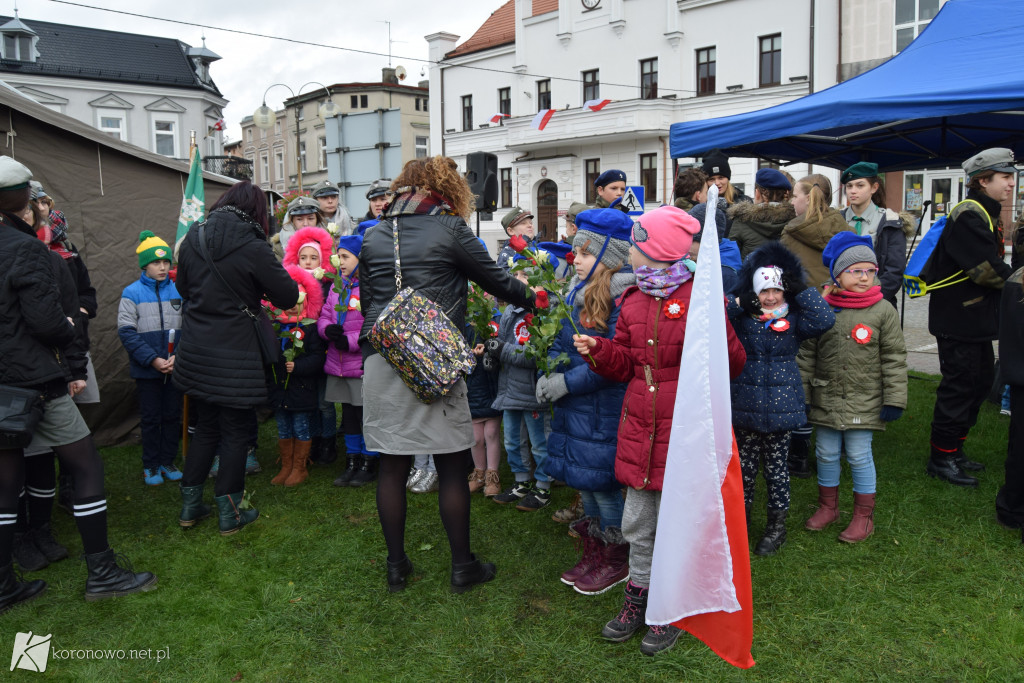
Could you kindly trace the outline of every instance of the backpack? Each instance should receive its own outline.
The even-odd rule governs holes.
[[[927,295],[931,291],[962,282],[969,278],[961,270],[940,279],[928,280],[933,279],[929,269],[931,258],[940,240],[948,221],[948,216],[953,214],[959,206],[966,204],[965,210],[979,211],[985,216],[991,230],[996,230],[990,216],[979,202],[969,199],[956,204],[949,213],[932,224],[928,231],[918,244],[908,261],[903,276],[903,287],[908,297],[915,298]]]

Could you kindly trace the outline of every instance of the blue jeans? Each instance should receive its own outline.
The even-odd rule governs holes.
[[[310,420],[313,413],[288,411],[290,410],[278,409],[275,413],[278,429],[278,438],[282,440],[292,439],[296,439],[300,441],[311,441],[310,424]]]
[[[545,411],[513,410],[503,410],[504,443],[509,465],[517,483],[529,481],[530,477],[528,469],[523,463],[520,451],[521,446],[520,425],[525,421],[528,432],[535,466],[534,476],[541,488],[548,488],[551,480],[542,468],[547,456],[547,448],[545,428]]]
[[[594,492],[579,490],[585,515],[589,517],[595,517],[599,519],[601,529],[603,530],[609,527],[621,527],[624,505],[624,501],[621,491],[600,491]]]
[[[1010,391],[1010,386],[1005,384],[1004,389],[1001,398],[1001,410],[1011,410]]]
[[[841,468],[840,458],[844,450],[852,473],[854,493],[871,494],[876,493],[876,472],[872,455],[871,444],[873,432],[869,430],[853,430],[839,431],[826,427],[816,426],[816,452],[819,486],[835,487],[839,485]]]

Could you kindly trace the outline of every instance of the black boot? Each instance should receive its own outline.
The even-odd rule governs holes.
[[[452,565],[451,582],[451,592],[460,594],[469,591],[475,585],[491,581],[496,576],[496,566],[492,563],[481,563],[473,554],[470,562]]]
[[[311,459],[313,463],[320,465],[329,465],[334,463],[338,457],[336,436],[322,438],[318,450],[311,450]]]
[[[28,572],[38,571],[46,568],[49,564],[48,560],[33,542],[30,531],[25,533],[15,533],[12,556],[22,570]]]
[[[362,456],[358,454],[349,454],[347,458],[347,467],[333,482],[333,486],[347,486],[361,466],[362,462]]]
[[[792,436],[790,443],[790,447],[788,455],[788,467],[791,476],[803,479],[810,478],[812,474],[809,458],[809,438],[803,438],[796,436]]]
[[[784,544],[787,537],[785,524],[787,516],[787,510],[769,510],[767,514],[767,525],[763,536],[754,549],[754,553],[761,556],[766,556],[775,554]]]
[[[69,555],[67,548],[59,543],[54,537],[50,523],[46,523],[38,528],[30,530],[29,535],[37,548],[46,558],[49,563],[53,563],[67,558]]]
[[[363,457],[362,463],[358,470],[349,481],[348,485],[352,487],[360,487],[376,479],[377,477],[377,469],[379,457]]]
[[[314,463],[317,463],[323,446],[323,439],[319,436],[311,437],[311,442],[309,454],[310,455],[309,460]]]
[[[86,601],[94,601],[106,598],[128,595],[133,593],[154,590],[157,585],[157,577],[149,572],[135,573],[125,557],[121,557],[122,562],[128,565],[127,569],[118,566],[113,549],[109,549],[99,553],[85,555],[88,571],[85,597]]]
[[[179,525],[183,528],[190,528],[200,521],[212,515],[211,507],[203,504],[202,501],[204,485],[201,484],[196,486],[180,486],[182,497],[182,508],[179,519]]]
[[[254,522],[259,516],[259,511],[251,506],[244,509],[240,507],[243,500],[243,492],[239,492],[215,497],[215,501],[218,507],[220,533],[224,536],[233,534],[248,524]]]
[[[19,603],[30,600],[42,593],[48,584],[42,580],[37,580],[26,582],[17,581],[12,563],[0,568],[0,614]]]
[[[939,450],[933,445],[931,449],[931,454],[926,469],[929,476],[938,478],[958,486],[969,487],[977,487],[979,482],[976,478],[966,475],[960,467],[956,460],[957,451],[948,451]]]
[[[407,554],[403,559],[397,562],[387,561],[387,579],[389,591],[393,593],[403,591],[406,586],[408,576],[412,574],[414,568]]]
[[[613,642],[623,642],[627,640],[638,630],[645,625],[645,619],[648,594],[648,589],[638,585],[629,580],[625,588],[625,600],[618,616],[605,625],[602,632],[602,637]]]
[[[985,465],[979,462],[970,460],[964,450],[963,445],[963,439],[961,441],[956,454],[956,461],[961,470],[973,472],[980,472],[985,470]]]

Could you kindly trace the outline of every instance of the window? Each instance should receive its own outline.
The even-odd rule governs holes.
[[[583,101],[598,100],[600,91],[599,70],[593,70],[585,71],[582,73],[583,87]]]
[[[768,168],[778,170],[779,168],[779,164],[764,158],[758,158],[757,165],[757,169]]]
[[[640,97],[643,99],[656,99],[658,96],[658,61],[656,57],[653,59],[641,60],[640,65],[640,78],[641,92]]]
[[[101,110],[97,112],[100,131],[105,133],[116,139],[123,140],[127,140],[126,121],[126,116],[124,111],[116,110]]]
[[[424,112],[428,111],[428,98],[423,98],[422,103],[422,108]]]
[[[260,159],[260,169],[261,171],[260,182],[265,183],[269,183],[269,156],[267,152],[261,152]]]
[[[246,131],[246,136],[247,142],[251,143],[253,139],[253,132],[252,128],[247,128]]]
[[[368,108],[368,95],[363,94],[365,95],[360,95],[360,108]]]
[[[296,107],[296,117],[298,121],[304,121],[304,108],[301,104]]]
[[[318,138],[319,150],[320,150],[319,159],[319,170],[325,170],[327,167],[327,144],[325,135]]]
[[[282,123],[280,120],[276,120],[275,123],[275,135],[280,136],[282,133]]]
[[[415,136],[415,154],[416,158],[424,158],[429,156],[429,137],[425,136]]]
[[[770,36],[765,36],[760,38],[759,84],[761,87],[779,85],[781,81],[781,33]]]
[[[275,179],[281,179],[285,177],[284,158],[284,154],[283,150],[276,150],[274,155],[275,161]]]
[[[498,88],[498,113],[504,114],[507,116],[511,116],[511,101],[510,88]]]
[[[640,154],[640,184],[644,187],[645,203],[650,204],[654,204],[657,193],[657,153]]]
[[[473,129],[473,117],[472,96],[468,95],[461,98],[462,106],[462,130],[467,131]]]
[[[300,167],[303,172],[307,171],[306,149],[306,145],[305,141],[301,141],[299,147]]]
[[[351,95],[350,98],[350,106],[353,110],[354,109],[358,108],[358,96],[356,95]]]
[[[499,168],[501,207],[507,208],[512,206],[512,187],[511,168]]]
[[[176,122],[171,120],[162,120],[154,119],[153,140],[153,148],[156,153],[166,156],[172,157],[176,155],[177,146],[177,129]]]
[[[698,96],[702,95],[713,94],[716,92],[716,48],[713,47],[696,50],[696,57],[697,68],[696,79],[696,88]]]
[[[537,93],[538,111],[552,108],[551,107],[551,99],[550,80],[548,79],[537,82]]]
[[[416,111],[420,111],[421,109],[420,98],[415,98],[415,107]]]
[[[9,60],[24,61],[34,61],[33,49],[32,46],[33,42],[31,36],[22,34],[13,34],[9,33],[4,35],[3,47],[4,51],[3,55],[5,59]]]
[[[594,183],[600,175],[600,159],[587,159],[585,162],[585,177],[586,199],[586,204],[593,204],[596,200],[596,190]]]
[[[895,0],[895,51],[899,52],[906,48],[927,25],[939,10],[940,0]]]

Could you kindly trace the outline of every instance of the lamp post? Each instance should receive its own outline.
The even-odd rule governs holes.
[[[270,130],[276,124],[276,113],[266,105],[266,94],[274,87],[280,86],[288,89],[293,99],[297,97],[296,92],[286,85],[281,83],[274,83],[265,90],[262,105],[253,113],[253,121],[255,126],[263,130]],[[328,96],[327,100],[318,107],[317,118],[324,122],[327,118],[339,115],[341,110],[332,100],[329,88],[321,83],[317,82],[308,82],[297,88],[300,95],[303,87],[313,84],[323,87]],[[299,118],[296,114],[296,160],[298,187],[299,192],[303,192],[302,173],[301,144],[300,138]]]

